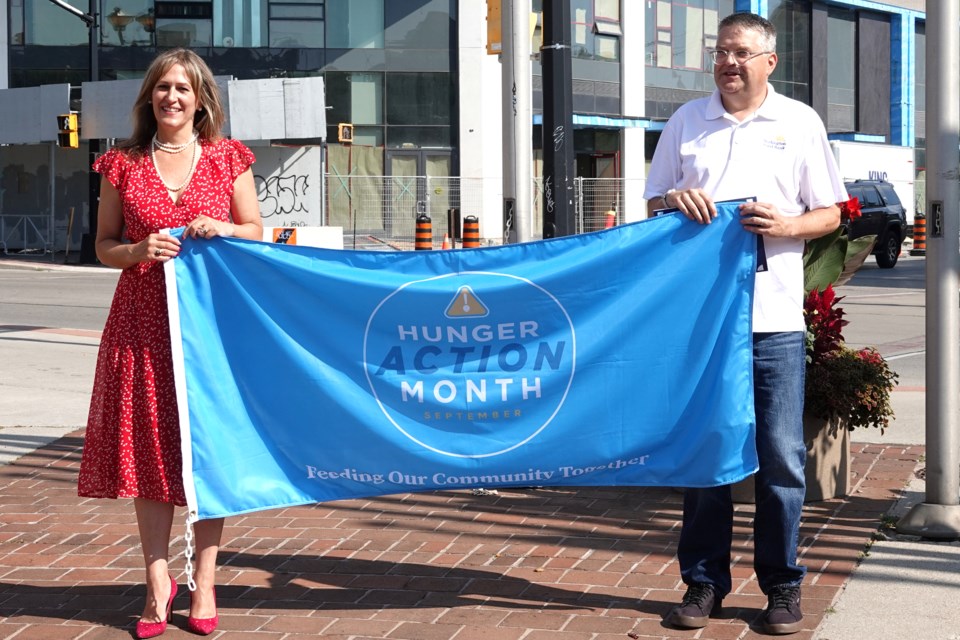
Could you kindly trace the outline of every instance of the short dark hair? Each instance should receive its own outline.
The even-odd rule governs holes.
[[[777,34],[775,26],[768,20],[756,14],[745,12],[737,12],[729,15],[722,19],[718,26],[718,32],[725,28],[737,28],[757,31],[761,33],[765,41],[764,50],[772,52],[776,51],[776,44]]]

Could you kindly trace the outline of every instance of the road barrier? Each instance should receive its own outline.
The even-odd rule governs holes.
[[[915,217],[913,229],[913,246],[910,252],[910,256],[925,256],[926,250],[926,223],[925,216],[918,214]]]
[[[415,250],[430,250],[433,248],[432,243],[432,219],[425,214],[420,214],[416,220],[415,245]]]

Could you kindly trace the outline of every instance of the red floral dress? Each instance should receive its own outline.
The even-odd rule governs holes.
[[[163,270],[161,262],[147,262],[128,267],[121,273],[101,339],[78,484],[78,495],[86,497],[137,497],[182,505],[186,504],[182,478],[182,459]],[[126,239],[135,243],[164,228],[180,228],[201,214],[229,222],[234,180],[255,161],[253,153],[239,141],[226,139],[202,145],[202,153],[192,179],[176,204],[170,199],[148,153],[136,159],[114,148],[96,160],[93,169],[104,175],[120,194]]]

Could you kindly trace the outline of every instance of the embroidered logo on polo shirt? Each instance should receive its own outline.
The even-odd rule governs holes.
[[[780,150],[784,150],[786,147],[786,138],[783,136],[776,136],[775,138],[769,139],[764,139],[764,145],[769,148]]]

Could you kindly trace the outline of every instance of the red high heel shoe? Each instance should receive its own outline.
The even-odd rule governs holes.
[[[164,619],[159,622],[146,622],[142,620],[138,620],[135,632],[137,638],[144,640],[162,635],[165,632],[172,615],[172,605],[178,589],[175,580],[171,577],[171,589],[166,608],[166,615]]]
[[[196,618],[192,616],[188,616],[187,625],[188,629],[192,632],[201,635],[209,635],[217,628],[219,620],[218,613],[211,618]],[[215,604],[216,602],[215,588],[213,593]],[[191,592],[191,605],[193,596]]]

